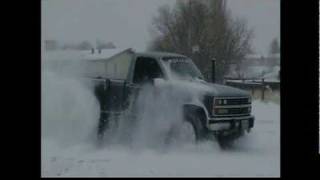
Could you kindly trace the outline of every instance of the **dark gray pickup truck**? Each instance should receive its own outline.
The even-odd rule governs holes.
[[[206,139],[212,135],[222,144],[233,140],[241,136],[246,132],[250,132],[254,125],[254,118],[251,114],[251,97],[248,92],[232,87],[206,82],[200,72],[190,58],[182,55],[171,53],[150,52],[140,53],[128,49],[109,58],[99,58],[91,59],[88,66],[91,70],[88,75],[94,82],[95,95],[99,101],[101,111],[98,129],[98,137],[102,138],[104,133],[109,126],[109,117],[120,115],[129,108],[137,93],[144,84],[148,83],[154,85],[160,82],[164,82],[178,79],[186,84],[202,87],[194,90],[201,91],[201,96],[196,100],[188,97],[188,93],[185,94],[185,101],[181,106],[184,116],[184,120],[192,125],[196,140],[201,140]]]

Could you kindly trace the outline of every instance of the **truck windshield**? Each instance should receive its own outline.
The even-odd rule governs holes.
[[[167,61],[169,63],[170,71],[178,77],[178,78],[183,79],[204,79],[201,73],[192,61],[191,59],[183,58],[168,58],[163,60]]]

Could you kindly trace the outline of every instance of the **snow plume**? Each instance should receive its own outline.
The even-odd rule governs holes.
[[[76,76],[72,75],[71,69],[69,69],[69,73],[62,73],[61,68],[57,68],[57,66],[53,66],[53,62],[43,57],[42,61],[43,67],[42,66],[41,99],[42,103],[41,110],[42,138],[47,140],[48,139],[54,140],[64,146],[72,145],[83,142],[91,139],[96,128],[99,115],[99,106],[97,101],[93,94],[90,85]]]
[[[159,79],[155,79],[153,87],[150,84],[144,85],[138,95],[137,100],[135,105],[137,109],[137,123],[133,133],[132,139],[133,147],[141,147],[156,148],[161,150],[184,145],[190,145],[192,142],[192,136],[194,136],[192,126],[188,129],[184,129],[185,125],[183,111],[183,105],[187,103],[196,104],[200,106],[204,106],[202,102],[205,93],[212,90],[200,82],[202,81],[198,79],[190,79],[190,77],[178,77],[177,75],[173,74],[169,67],[169,63],[164,63],[164,68],[170,78],[167,80]],[[190,139],[186,138],[183,137],[190,137]]]
[[[132,119],[125,113],[119,118],[111,118],[110,121],[118,121],[119,124],[115,130],[107,130],[105,137],[107,139],[105,145],[110,147],[111,144],[121,144],[137,150],[142,148],[162,150],[184,146],[192,146],[192,139],[194,135],[192,131],[192,127],[188,129],[183,129],[184,125],[183,118],[183,103],[190,102],[203,106],[202,101],[203,93],[209,89],[205,86],[203,86],[198,82],[190,82],[175,80],[170,81],[156,80],[155,85],[153,86],[149,84],[144,85],[138,93],[136,100],[129,109],[128,112],[134,112],[136,118]],[[184,137],[186,136],[190,137],[190,139]]]
[[[64,145],[73,145],[81,143],[87,140],[91,142],[95,143],[99,116],[99,104],[93,93],[93,87],[90,82],[81,78],[86,72],[82,62],[77,59],[76,53],[70,52],[57,53],[49,54],[48,52],[43,55],[42,80],[42,137],[46,139],[53,139]],[[182,108],[184,102],[187,101],[202,105],[201,97],[203,92],[210,90],[206,86],[202,86],[200,80],[183,80],[173,77],[171,81],[157,80],[155,86],[147,85],[143,86],[138,93],[136,100],[126,112],[119,117],[110,117],[111,124],[117,121],[118,125],[114,128],[107,129],[105,137],[106,139],[105,144],[109,147],[113,144],[119,144],[134,147],[163,149],[161,147],[167,147],[168,143],[175,141],[175,145],[180,141],[176,139],[183,135],[179,134],[181,125],[183,121]],[[135,112],[136,118],[132,120],[131,111]]]
[[[142,90],[139,95],[137,99],[137,125],[133,137],[134,137],[133,144],[136,147],[141,147],[145,146],[150,147],[161,147],[167,144],[171,134],[173,135],[175,127],[179,127],[183,119],[181,106],[182,104],[182,98],[178,95],[168,89],[164,86],[155,88],[147,85]]]

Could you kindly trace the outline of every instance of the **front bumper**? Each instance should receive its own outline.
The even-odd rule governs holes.
[[[249,131],[254,125],[254,116],[243,116],[241,117],[217,117],[209,118],[207,122],[208,122],[207,125],[208,129],[212,131],[229,131],[241,129],[239,130],[245,130]]]

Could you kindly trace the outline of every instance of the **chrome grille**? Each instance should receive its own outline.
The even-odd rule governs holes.
[[[250,98],[238,98],[240,99],[236,98],[238,99],[226,99],[227,103],[226,105],[237,105],[250,104],[249,99]]]
[[[250,115],[251,111],[251,106],[250,97],[215,97],[214,100],[215,103],[213,107],[213,115],[218,116],[235,116]]]
[[[250,113],[249,108],[250,107],[244,107],[242,108],[216,108],[215,110],[215,114],[220,115],[227,115],[242,114],[246,114]],[[223,112],[219,110],[223,110],[225,112]]]
[[[221,100],[225,102],[224,106],[225,105],[239,105],[250,104],[249,98],[247,97],[236,98],[226,97],[222,98],[224,97],[220,98],[219,96],[219,98],[215,98],[215,105],[218,105],[218,101]]]

